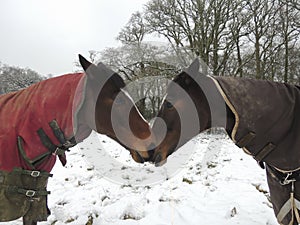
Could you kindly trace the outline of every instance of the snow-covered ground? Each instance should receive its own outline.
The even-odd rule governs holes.
[[[277,224],[271,205],[268,200],[268,188],[266,182],[265,173],[252,158],[239,149],[224,135],[213,135],[201,134],[171,156],[167,163],[172,162],[172,158],[181,157],[186,149],[196,148],[195,152],[179,169],[175,174],[164,173],[164,167],[156,168],[150,164],[140,165],[132,161],[128,152],[107,137],[101,136],[103,147],[120,163],[111,168],[109,173],[101,174],[101,166],[91,166],[84,155],[88,149],[73,148],[68,155],[68,164],[64,169],[58,161],[53,170],[54,177],[49,180],[48,189],[52,192],[49,198],[49,206],[52,213],[47,222],[38,223],[42,225],[60,225],[64,224],[75,225],[218,225],[273,225]],[[22,225],[21,220],[3,224],[12,225]],[[142,171],[138,180],[132,174],[138,170]],[[111,177],[118,173],[122,176]],[[157,175],[157,179],[152,180]]]

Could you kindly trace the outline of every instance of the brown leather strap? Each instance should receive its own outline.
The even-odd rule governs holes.
[[[254,157],[257,161],[263,161],[267,155],[271,153],[275,148],[276,146],[272,143],[268,143],[264,148],[257,153]]]
[[[248,144],[255,138],[256,134],[253,132],[249,132],[249,133],[236,142],[236,145],[241,148],[246,147],[247,143]]]

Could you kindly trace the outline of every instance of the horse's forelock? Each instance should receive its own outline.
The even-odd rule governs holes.
[[[184,89],[186,90],[190,85],[193,81],[193,79],[190,75],[183,71],[184,72],[182,72],[173,79],[173,83],[174,82]],[[172,84],[171,82],[170,87]]]

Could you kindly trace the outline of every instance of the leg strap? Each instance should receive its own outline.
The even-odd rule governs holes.
[[[296,181],[291,182],[292,187],[290,195],[290,197],[288,200],[282,207],[277,215],[277,219],[280,224],[288,214],[290,211],[292,215],[291,217],[291,221],[289,223],[289,225],[293,225],[294,223],[294,218],[296,218],[298,225],[300,222],[300,218],[298,210],[300,210],[300,201],[295,198],[294,193],[294,183]]]
[[[6,192],[11,193],[15,193],[22,194],[26,196],[31,198],[33,197],[42,196],[46,196],[50,194],[50,191],[42,190],[33,190],[25,189],[17,187],[10,187],[8,191]]]

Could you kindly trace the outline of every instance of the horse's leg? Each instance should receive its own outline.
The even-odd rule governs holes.
[[[23,225],[37,225],[37,222],[32,221],[32,220],[25,217],[23,217]]]
[[[269,171],[269,168],[267,168],[267,178],[270,194],[270,196],[274,211],[276,218],[282,207],[290,198],[292,189],[291,184],[285,185],[281,185],[277,179],[276,179],[272,173],[272,171]],[[277,221],[281,224],[285,225],[289,225],[292,220],[292,211],[289,211],[287,215],[281,220],[283,221]],[[299,182],[295,182],[295,198],[299,199],[297,193],[300,193],[300,186]],[[292,225],[298,225],[296,217],[294,216]]]

